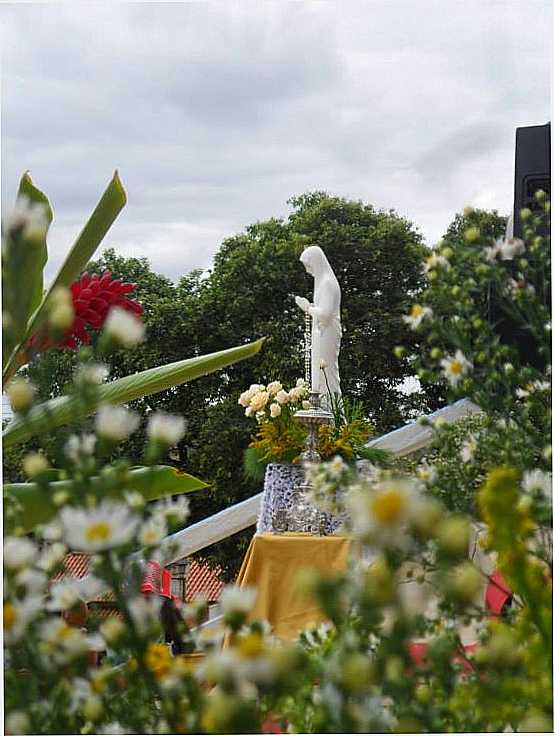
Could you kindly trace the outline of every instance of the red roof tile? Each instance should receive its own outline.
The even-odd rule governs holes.
[[[214,569],[205,564],[201,564],[195,560],[189,560],[187,567],[185,589],[187,602],[203,597],[211,603],[217,602],[224,584],[219,578],[219,568]],[[89,573],[90,561],[90,556],[83,553],[68,553],[65,557],[63,563],[63,570],[54,577],[54,582],[73,578],[81,579]],[[111,592],[97,597],[94,601],[103,602],[111,601],[114,597]]]
[[[90,565],[90,556],[83,553],[68,553],[65,557],[63,563],[63,570],[56,575],[53,579],[55,581],[60,581],[69,578],[83,578],[88,574]]]
[[[220,570],[211,568],[208,565],[199,563],[195,560],[190,560],[187,569],[185,587],[186,601],[188,602],[198,598],[204,597],[211,603],[217,602],[224,584],[219,578],[219,574]]]

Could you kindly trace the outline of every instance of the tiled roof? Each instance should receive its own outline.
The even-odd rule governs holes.
[[[83,553],[68,553],[65,557],[63,563],[63,570],[56,575],[53,579],[55,581],[59,581],[71,578],[82,578],[88,575],[90,563],[90,556]]]
[[[199,563],[195,560],[189,560],[187,566],[185,588],[187,602],[203,597],[211,603],[217,602],[224,584],[219,578],[219,569],[212,569],[208,565]],[[53,580],[58,581],[74,578],[83,578],[89,573],[90,561],[90,556],[83,553],[69,553],[65,556],[63,564],[64,568]],[[114,597],[111,592],[97,597],[94,601],[103,602],[111,601]]]
[[[68,553],[65,557],[63,563],[63,570],[56,575],[52,580],[57,582],[74,578],[80,579],[85,577],[89,573],[90,561],[90,555],[83,553]],[[97,602],[106,602],[113,601],[116,596],[109,590],[106,594],[99,595],[89,603]]]
[[[219,578],[219,569],[214,569],[205,564],[201,564],[194,560],[190,560],[187,567],[185,587],[186,601],[188,602],[201,597],[205,598],[211,603],[217,602],[224,584]]]

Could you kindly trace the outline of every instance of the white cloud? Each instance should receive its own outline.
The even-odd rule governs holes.
[[[515,126],[547,122],[549,115],[549,3],[469,0],[446,5],[438,0],[353,2],[324,3],[85,3],[1,5],[4,51],[2,109],[3,195],[9,200],[22,170],[30,169],[38,185],[48,192],[58,214],[50,240],[51,272],[91,210],[116,166],[129,193],[129,203],[105,241],[127,254],[146,255],[156,270],[176,277],[195,267],[208,266],[222,239],[256,220],[287,214],[286,199],[314,187],[396,210],[418,224],[429,243],[439,238],[455,214],[467,203],[507,211],[511,206]]]

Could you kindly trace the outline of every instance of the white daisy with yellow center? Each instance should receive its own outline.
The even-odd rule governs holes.
[[[123,545],[129,541],[135,532],[138,522],[138,517],[125,506],[111,501],[102,501],[99,505],[91,509],[65,507],[60,514],[60,519],[62,524],[64,540],[71,550],[93,553]]]
[[[43,603],[42,596],[33,596],[27,596],[24,600],[18,601],[4,601],[3,606],[3,628],[4,640],[6,644],[13,644],[21,639],[30,623],[39,613],[43,608]]]
[[[430,319],[433,313],[432,308],[418,304],[414,304],[412,307],[409,315],[404,315],[403,320],[413,329],[417,329],[424,319]]]
[[[414,516],[421,501],[418,483],[401,479],[392,479],[379,482],[372,486],[361,484],[352,487],[346,498],[346,504],[349,512],[353,535],[379,547],[403,547],[407,537],[403,533]]]
[[[424,269],[425,273],[438,268],[442,268],[446,270],[450,269],[450,265],[445,257],[437,254],[438,253],[434,252],[425,260]]]
[[[449,382],[454,388],[465,375],[472,370],[473,365],[464,355],[461,350],[458,349],[454,356],[448,356],[441,360],[440,364],[442,368],[442,372]]]

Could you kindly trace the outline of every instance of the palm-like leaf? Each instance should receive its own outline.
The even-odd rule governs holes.
[[[46,488],[36,483],[17,483],[4,485],[3,491],[5,500],[15,502],[19,509],[16,520],[9,515],[5,515],[5,526],[8,533],[13,532],[15,527],[26,534],[40,524],[46,524],[59,512],[53,500],[54,495],[61,491],[72,493],[74,483],[72,480],[51,482]],[[139,492],[146,501],[153,501],[167,496],[191,492],[208,487],[206,483],[171,466],[153,466],[133,469],[129,471],[124,491],[132,490]],[[91,491],[103,490],[106,482],[101,476],[90,479]],[[106,497],[118,498],[123,491],[107,490]]]
[[[206,355],[175,362],[167,365],[154,368],[122,378],[107,384],[100,386],[94,402],[85,403],[79,396],[67,396],[59,397],[35,406],[25,418],[15,418],[7,427],[2,434],[4,447],[9,447],[24,441],[36,435],[81,419],[93,413],[100,403],[122,404],[150,395],[184,383],[255,355],[261,348],[264,338],[255,342]]]

